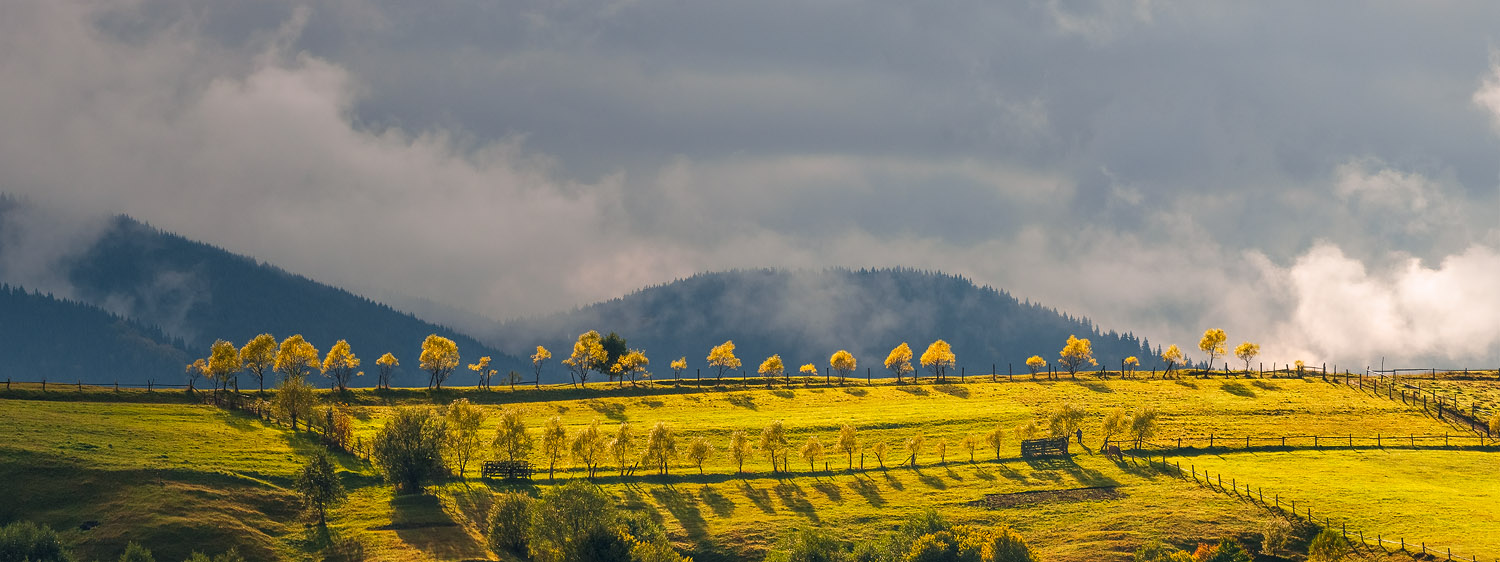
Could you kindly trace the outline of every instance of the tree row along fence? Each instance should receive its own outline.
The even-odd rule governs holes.
[[[1325,529],[1337,529],[1351,544],[1367,550],[1378,548],[1384,553],[1405,552],[1418,559],[1439,559],[1476,562],[1493,559],[1488,557],[1482,559],[1475,553],[1455,555],[1451,547],[1428,545],[1425,541],[1411,540],[1405,537],[1388,538],[1382,533],[1366,534],[1365,530],[1349,530],[1348,520],[1335,521],[1331,516],[1314,512],[1309,502],[1291,499],[1273,491],[1267,498],[1267,492],[1261,487],[1239,482],[1233,475],[1226,483],[1222,473],[1214,473],[1207,469],[1199,472],[1193,463],[1184,468],[1181,461],[1171,461],[1165,451],[1154,458],[1149,451],[1142,449],[1123,451],[1122,457],[1128,456],[1133,464],[1137,461],[1158,472],[1186,482],[1189,478],[1197,485],[1250,503],[1279,516],[1302,520]],[[1494,562],[1500,562],[1500,557],[1494,557]]]
[[[1420,408],[1441,420],[1453,422],[1487,437],[1494,437],[1493,431],[1488,422],[1489,417],[1497,413],[1493,406],[1471,401],[1466,406],[1455,397],[1441,396],[1431,389],[1422,388],[1401,379],[1400,371],[1416,371],[1431,376],[1406,380],[1435,380],[1438,371],[1434,369],[1428,370],[1401,369],[1375,372],[1380,374],[1369,375],[1354,373],[1323,375],[1324,380],[1335,382],[1411,406]],[[1463,370],[1464,376],[1469,377],[1469,370]],[[1448,371],[1455,376],[1460,371]]]

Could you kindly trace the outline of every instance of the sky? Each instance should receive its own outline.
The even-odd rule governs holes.
[[[1153,1],[887,2],[480,1],[7,0],[0,13],[0,190],[50,205],[57,216],[0,261],[0,276],[38,286],[58,281],[45,270],[98,228],[86,218],[116,212],[461,326],[471,314],[500,319],[566,309],[711,269],[913,266],[959,274],[1121,330],[1192,349],[1206,327],[1261,344],[1266,360],[1495,367],[1500,355],[1500,46],[1494,34],[1500,4],[1489,2],[1410,3]]]

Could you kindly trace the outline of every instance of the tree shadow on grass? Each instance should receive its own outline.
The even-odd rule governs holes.
[[[401,541],[438,559],[463,559],[488,557],[488,551],[485,546],[478,544],[472,536],[447,514],[437,496],[425,495],[398,495],[393,497],[390,503],[392,513],[391,524],[371,529],[380,531],[393,530]]]
[[[861,477],[856,475],[853,481],[848,484],[849,488],[864,498],[867,503],[873,507],[879,508],[885,505],[885,501],[878,487],[874,481],[870,479]]]
[[[881,473],[884,477],[888,485],[889,485],[894,489],[900,491],[904,490],[905,486],[903,482],[888,470],[882,469]]]
[[[618,421],[626,421],[625,406],[617,402],[604,403],[597,401],[588,401],[587,405],[600,414],[611,420]]]
[[[766,514],[775,514],[776,510],[771,503],[769,491],[754,488],[749,482],[742,481],[740,487],[741,492],[754,505]]]
[[[946,475],[950,478],[956,481],[963,481],[964,477],[959,473],[950,467],[945,467]]]
[[[1119,485],[1116,481],[1106,476],[1100,471],[1080,466],[1070,457],[1064,458],[1047,458],[1029,459],[1025,461],[1033,468],[1033,476],[1047,475],[1049,480],[1060,481],[1064,475],[1071,478],[1084,486],[1110,486]]]
[[[1269,381],[1257,379],[1250,383],[1254,386],[1263,390],[1274,391],[1281,390],[1281,387]]]
[[[813,489],[817,490],[824,495],[831,501],[835,503],[842,503],[843,499],[842,493],[837,485],[831,481],[819,480],[812,485]]]
[[[994,481],[997,477],[984,465],[975,465],[974,473],[977,478],[988,481]]]
[[[1097,393],[1112,393],[1115,391],[1106,384],[1100,381],[1086,381],[1078,383],[1078,385]]]
[[[716,516],[724,518],[730,517],[734,512],[736,506],[733,501],[721,493],[714,486],[705,484],[700,488],[699,495],[704,503],[713,511]]]
[[[843,392],[850,395],[858,397],[862,397],[867,395],[868,391],[866,389],[858,387],[843,387]]]
[[[939,392],[962,399],[966,399],[970,397],[970,393],[968,389],[962,386],[951,384],[942,384],[940,385],[934,385],[933,389]]]
[[[813,505],[807,500],[804,492],[800,486],[789,480],[784,480],[772,488],[784,506],[794,512],[807,518],[814,523],[818,523],[820,520]]]
[[[1198,384],[1190,380],[1184,379],[1179,378],[1174,380],[1175,384],[1186,387],[1192,389],[1198,389]]]
[[[706,523],[697,504],[697,500],[690,493],[686,493],[672,486],[658,486],[649,491],[651,496],[679,522],[690,538],[696,541],[708,537]]]
[[[773,390],[769,393],[776,397],[786,399],[792,399],[795,395],[794,391],[787,389],[776,389],[778,390]]]
[[[300,549],[309,552],[317,552],[322,554],[322,560],[334,562],[360,562],[366,559],[364,544],[355,537],[343,533],[335,529],[316,525],[304,527],[304,535]]]
[[[948,485],[943,479],[933,474],[924,473],[920,468],[914,467],[913,472],[917,474],[919,480],[925,485],[931,488],[938,489],[947,489]]]
[[[1227,381],[1220,384],[1220,389],[1233,395],[1249,398],[1254,398],[1257,396],[1255,392],[1243,383],[1236,381]]]
[[[726,399],[730,404],[734,406],[751,410],[758,410],[757,406],[751,396],[747,394],[732,394],[726,397]]]
[[[926,396],[930,394],[926,389],[919,385],[898,385],[895,389],[917,396]]]

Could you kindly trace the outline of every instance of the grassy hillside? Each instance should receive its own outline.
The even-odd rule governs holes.
[[[661,420],[675,428],[679,449],[696,436],[707,436],[719,452],[701,475],[682,458],[665,478],[644,469],[622,479],[609,461],[597,481],[626,505],[659,516],[675,542],[701,561],[758,559],[782,531],[799,526],[823,526],[851,539],[876,537],[900,517],[933,506],[959,522],[1015,525],[1049,561],[1123,560],[1141,543],[1157,536],[1190,548],[1200,541],[1234,534],[1252,545],[1275,516],[1255,505],[1097,453],[1099,420],[1110,408],[1153,406],[1163,412],[1159,439],[1216,434],[1444,432],[1457,430],[1412,408],[1318,380],[1177,380],[972,382],[960,385],[895,385],[690,391],[683,389],[548,388],[484,393],[460,388],[436,399],[422,392],[356,392],[351,398],[359,436],[366,438],[400,405],[428,405],[461,395],[486,398],[488,437],[500,406],[522,407],[533,430],[557,414],[572,432],[598,419],[610,431],[621,421],[632,423],[639,443],[650,425]],[[549,485],[545,473],[531,486],[471,480],[435,486],[430,497],[394,497],[359,458],[340,459],[352,499],[333,513],[332,537],[300,526],[287,478],[314,441],[261,421],[196,405],[17,399],[15,390],[0,401],[0,478],[29,491],[0,513],[0,521],[26,517],[55,525],[86,555],[109,559],[128,538],[172,554],[230,544],[268,556],[297,558],[333,544],[358,545],[369,560],[489,559],[477,526],[494,490],[536,490]],[[1494,494],[1478,480],[1496,452],[1356,451],[1223,453],[1212,461],[1308,499],[1316,511],[1434,542],[1463,534],[1481,558],[1500,549],[1496,521],[1463,515],[1489,509]],[[1064,401],[1086,409],[1085,447],[1068,460],[1021,460],[1009,427],[1042,418]],[[776,474],[758,453],[739,475],[723,451],[730,430],[758,430],[777,418],[785,422],[793,448],[789,474]],[[867,452],[864,471],[845,471],[847,460],[835,447],[838,426],[855,424],[866,448],[883,441],[892,449],[883,470]],[[972,464],[958,441],[967,433],[984,433],[997,426],[1008,429],[1000,459],[983,447]],[[794,452],[809,435],[821,439],[830,455],[811,469]],[[928,441],[916,468],[901,466],[904,440],[919,433]],[[998,509],[975,504],[987,494],[1057,492],[1000,497]],[[1475,486],[1473,494],[1436,494],[1431,485]],[[945,464],[932,452],[938,438],[950,441]],[[557,479],[581,478],[581,471],[565,461]],[[27,397],[60,398],[70,393],[28,391]],[[87,532],[76,527],[89,519],[101,524]],[[1413,468],[1392,472],[1387,459]],[[1374,478],[1388,484],[1362,488]],[[82,395],[108,399],[113,392]],[[1453,516],[1427,517],[1435,509]]]

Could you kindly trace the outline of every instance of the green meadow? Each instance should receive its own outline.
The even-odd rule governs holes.
[[[697,436],[707,438],[717,451],[700,471],[681,455],[663,476],[640,466],[624,475],[606,458],[594,480],[624,505],[659,519],[678,548],[700,561],[759,560],[783,532],[799,527],[827,527],[848,540],[872,539],[906,516],[932,507],[956,522],[1015,527],[1047,561],[1124,560],[1142,543],[1157,537],[1187,548],[1228,535],[1255,546],[1276,515],[1262,507],[1143,466],[1101,455],[1099,426],[1111,409],[1155,408],[1160,414],[1155,442],[1218,436],[1437,434],[1462,431],[1415,408],[1312,377],[1300,379],[1032,380],[974,377],[949,384],[781,384],[698,388],[657,383],[639,388],[606,384],[480,391],[475,389],[358,391],[339,397],[356,421],[355,436],[367,442],[397,407],[435,407],[462,396],[486,410],[485,436],[492,435],[501,408],[519,408],[532,432],[557,415],[571,434],[594,422],[609,435],[624,421],[642,445],[649,427],[661,421],[672,427],[679,451]],[[191,550],[217,552],[234,545],[256,558],[300,559],[316,555],[371,560],[496,560],[482,539],[482,524],[493,494],[511,489],[534,493],[554,483],[586,477],[582,469],[564,457],[552,479],[537,451],[529,459],[544,469],[530,484],[481,480],[474,462],[465,477],[434,485],[422,496],[396,496],[367,462],[351,454],[337,457],[350,499],[333,511],[327,532],[306,524],[290,486],[291,474],[320,443],[313,434],[193,402],[177,391],[149,397],[134,391],[41,392],[25,388],[0,395],[0,476],[13,500],[0,505],[0,520],[31,519],[57,527],[82,559],[114,559],[129,539],[148,545],[164,560],[182,559]],[[1481,515],[1493,505],[1497,489],[1482,478],[1497,453],[1472,447],[1461,451],[1387,449],[1212,451],[1194,455],[1191,462],[1274,489],[1371,533],[1398,534],[1490,557],[1500,550],[1500,523]],[[1069,459],[1022,459],[1012,428],[1031,421],[1041,423],[1064,402],[1085,409],[1083,447],[1075,441]],[[725,451],[731,431],[745,430],[755,442],[763,426],[780,419],[788,431],[789,472],[775,471],[758,450],[739,472]],[[962,439],[998,428],[1005,433],[1000,455],[981,442],[971,461]],[[856,426],[862,452],[849,457],[836,448],[839,427]],[[826,454],[810,464],[796,453],[810,436],[822,441]],[[904,443],[920,434],[926,443],[912,467]],[[890,449],[882,464],[872,452],[878,442]]]

